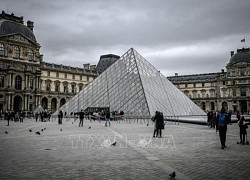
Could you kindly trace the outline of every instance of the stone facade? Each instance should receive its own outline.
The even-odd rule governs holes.
[[[223,106],[235,113],[239,111],[239,112],[244,114],[248,114],[250,109],[250,52],[249,48],[241,48],[243,49],[238,49],[236,53],[231,52],[231,57],[229,62],[226,66],[226,73],[222,68],[222,71],[215,73],[199,74],[179,76],[177,74],[173,76],[167,78],[175,85],[185,94],[199,106],[206,111],[216,111],[220,110]]]
[[[83,68],[67,66],[44,62],[43,57],[40,53],[40,46],[37,42],[33,33],[33,22],[29,21],[24,26],[22,17],[18,17],[13,14],[7,14],[3,11],[0,15],[0,110],[25,111],[33,110],[40,104],[46,109],[53,112],[65,103],[73,96],[98,76],[94,65],[84,64]]]

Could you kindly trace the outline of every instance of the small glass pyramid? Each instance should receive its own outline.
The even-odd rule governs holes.
[[[204,111],[199,108],[196,104],[187,97],[165,77],[135,50],[131,48],[118,60],[81,91],[59,109],[68,114],[72,112],[78,112],[82,109],[83,111],[89,108],[100,107],[98,108],[106,107],[110,108],[110,112],[115,111],[123,111],[128,116],[150,117],[155,114],[155,111],[163,112],[164,116],[182,116],[205,115]]]

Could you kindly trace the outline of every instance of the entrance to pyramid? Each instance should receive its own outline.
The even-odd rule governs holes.
[[[81,91],[61,107],[60,110],[68,113],[72,112],[76,112],[81,109],[91,112],[95,108],[109,108],[109,112],[116,111],[123,111],[125,116],[147,117],[150,118],[158,111],[162,112],[166,116],[172,117],[197,116],[206,116],[205,112],[201,109],[183,93],[169,81],[166,77],[135,50],[131,48],[114,63]]]
[[[89,115],[93,115],[94,113],[105,112],[110,112],[110,107],[89,107],[85,109],[84,112],[85,114]]]

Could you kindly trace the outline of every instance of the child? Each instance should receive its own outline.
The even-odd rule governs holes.
[[[239,119],[238,123],[240,130],[240,144],[244,144],[243,145],[245,144],[246,134],[247,134],[246,130],[248,127],[245,121],[245,119],[243,115],[240,120]]]

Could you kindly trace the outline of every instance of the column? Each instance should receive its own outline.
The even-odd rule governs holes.
[[[23,96],[23,101],[22,110],[25,110],[26,106],[26,95]]]
[[[28,112],[29,108],[29,99],[30,95],[27,95],[27,102],[26,106],[27,104],[26,109]]]
[[[10,94],[6,96],[8,96],[7,100],[8,98],[7,103],[7,110],[10,110],[11,108],[11,95]]]
[[[14,109],[13,106],[13,98],[11,93],[10,95],[10,109],[8,110],[13,110]]]

